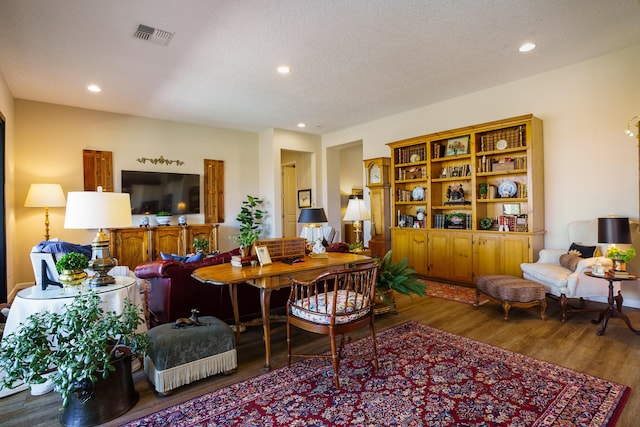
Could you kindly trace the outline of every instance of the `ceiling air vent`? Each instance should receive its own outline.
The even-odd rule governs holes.
[[[134,34],[134,37],[143,40],[148,41],[152,43],[165,46],[169,44],[174,34],[170,32],[158,29],[144,25],[140,24]]]

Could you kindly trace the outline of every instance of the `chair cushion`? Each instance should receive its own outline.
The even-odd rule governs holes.
[[[521,268],[526,278],[533,280],[547,286],[558,288],[564,288],[567,286],[568,278],[572,271],[558,264],[536,263],[521,263]]]
[[[317,306],[315,296],[296,301],[291,307],[291,314],[302,319],[322,324],[330,324],[330,315],[326,314],[332,312],[333,297],[334,291],[318,295],[317,300]],[[339,290],[337,295],[336,320],[336,324],[346,323],[357,319],[367,314],[367,311],[358,311],[364,306],[368,305],[368,298],[359,293],[349,292],[347,298],[347,291]],[[325,295],[328,300],[325,300]]]

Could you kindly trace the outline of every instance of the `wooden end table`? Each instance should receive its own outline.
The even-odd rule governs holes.
[[[640,330],[634,329],[628,317],[622,313],[622,308],[623,298],[620,290],[614,298],[614,289],[613,282],[621,281],[636,281],[637,277],[630,274],[628,278],[615,277],[608,272],[603,276],[595,275],[590,272],[585,272],[585,274],[591,277],[603,279],[609,281],[609,286],[608,305],[606,309],[601,312],[597,320],[596,319],[592,320],[592,323],[597,324],[602,322],[601,329],[596,333],[600,336],[604,335],[608,322],[610,318],[619,318],[623,319],[630,330],[637,335],[640,335]]]

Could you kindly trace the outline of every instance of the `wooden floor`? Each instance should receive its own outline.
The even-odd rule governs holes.
[[[501,307],[497,304],[489,303],[478,308],[433,297],[415,299],[413,303],[406,297],[397,298],[399,314],[385,314],[376,317],[376,329],[381,330],[408,320],[414,320],[444,330],[610,380],[630,386],[633,390],[618,423],[618,427],[634,427],[640,425],[640,337],[633,334],[621,319],[611,319],[604,336],[597,336],[598,326],[589,322],[595,315],[584,313],[572,314],[565,324],[560,323],[559,305],[549,300],[548,320],[540,321],[538,308],[511,310],[509,321],[504,322]],[[238,349],[238,371],[230,376],[214,376],[180,388],[169,397],[157,397],[142,371],[134,373],[135,384],[141,398],[132,410],[106,425],[116,426],[227,385],[262,373],[264,361],[261,327],[250,327],[242,336]],[[36,398],[25,391],[0,400],[0,425],[5,427],[14,426],[55,426],[58,422],[59,395],[53,392]],[[281,326],[272,333],[272,362],[275,369],[286,365],[285,332]],[[304,346],[318,352],[328,349],[327,341],[305,333],[299,333],[297,343],[305,342]],[[625,309],[634,325],[640,328],[640,309]],[[600,303],[592,307],[603,307]]]

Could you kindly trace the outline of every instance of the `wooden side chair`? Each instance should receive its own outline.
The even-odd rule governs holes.
[[[292,280],[291,292],[287,304],[287,348],[288,364],[290,368],[292,357],[313,357],[328,358],[332,360],[336,388],[339,389],[339,361],[347,333],[369,325],[375,369],[378,370],[378,362],[374,324],[374,303],[378,268],[375,262],[353,268],[325,273],[309,281]],[[291,325],[313,333],[329,335],[331,348],[331,354],[320,355],[316,354],[293,354],[291,350]],[[341,335],[339,349],[336,345],[337,335]]]

